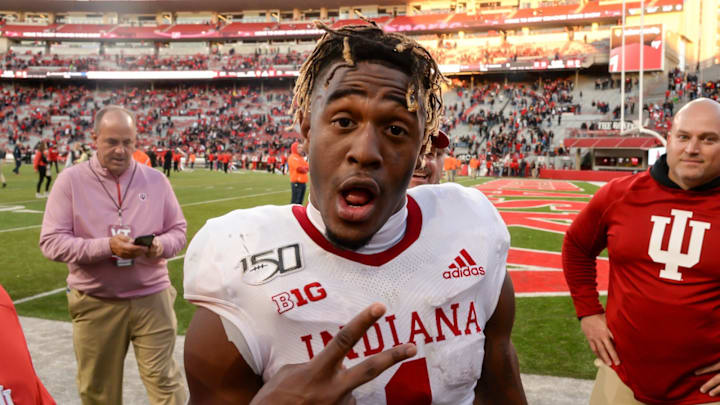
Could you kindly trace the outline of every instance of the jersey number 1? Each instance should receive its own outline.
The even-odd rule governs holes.
[[[385,387],[386,399],[387,405],[431,405],[432,401],[432,395],[429,377],[425,358],[418,359],[402,363]]]

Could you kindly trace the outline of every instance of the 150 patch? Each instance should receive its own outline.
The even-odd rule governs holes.
[[[300,245],[295,243],[248,256],[242,259],[241,262],[243,273],[243,281],[248,284],[255,285],[259,285],[270,281],[276,277],[302,269],[302,262]]]

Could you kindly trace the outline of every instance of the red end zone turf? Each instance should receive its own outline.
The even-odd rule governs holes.
[[[554,233],[564,234],[577,214],[588,202],[576,198],[591,198],[590,194],[567,193],[567,191],[583,191],[578,186],[566,181],[531,180],[517,179],[499,179],[476,186],[487,195],[499,211],[503,219],[508,227],[520,227]],[[508,269],[518,296],[537,296],[570,295],[562,271],[562,262],[560,252],[511,247],[508,257]],[[609,266],[607,258],[597,258],[598,282],[598,290],[607,292]],[[522,209],[533,209],[547,207],[553,212],[522,211]],[[506,197],[532,197],[527,199],[506,199]],[[572,200],[557,200],[561,197],[570,197]]]

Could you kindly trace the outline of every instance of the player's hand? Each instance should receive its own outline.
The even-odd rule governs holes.
[[[340,331],[319,354],[307,363],[284,365],[258,392],[250,405],[273,404],[271,405],[298,404],[331,405],[332,404],[355,405],[355,400],[351,393],[353,389],[373,379],[395,364],[413,356],[418,352],[414,344],[404,344],[375,355],[348,369],[343,367],[342,362],[346,355],[363,335],[385,312],[385,308],[382,304],[374,303],[356,316]]]
[[[161,256],[164,250],[163,246],[159,239],[157,237],[153,238],[152,243],[146,254],[147,258],[156,258]]]
[[[715,396],[720,395],[720,373],[718,373],[704,384],[701,386],[700,391],[703,393],[709,394],[711,396]],[[720,361],[714,364],[696,371],[694,375],[699,375],[708,373],[713,372],[720,372]]]
[[[135,258],[139,256],[147,254],[148,248],[144,246],[134,245],[132,239],[126,235],[118,234],[110,238],[110,247],[113,254],[122,258],[127,259]]]
[[[615,350],[613,341],[614,337],[608,328],[605,313],[583,317],[581,320],[581,328],[587,339],[590,347],[597,357],[601,359],[607,366],[616,365],[620,365],[620,360]]]

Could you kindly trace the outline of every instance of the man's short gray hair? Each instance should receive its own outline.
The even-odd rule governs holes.
[[[93,131],[98,136],[100,128],[100,124],[103,118],[107,113],[112,112],[122,112],[126,114],[131,118],[133,125],[137,128],[136,122],[136,118],[134,113],[123,107],[118,105],[108,105],[100,109],[95,115]]]

